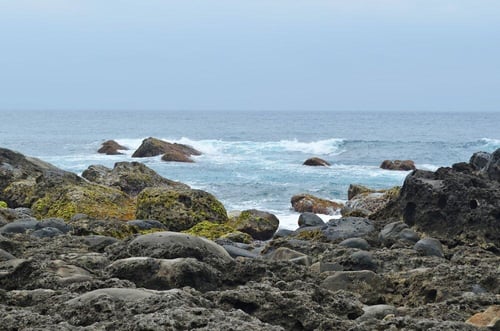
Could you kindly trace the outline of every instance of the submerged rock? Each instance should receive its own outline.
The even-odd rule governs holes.
[[[120,144],[113,140],[109,140],[104,142],[103,141],[101,148],[99,148],[98,153],[109,155],[119,155],[124,154],[118,151],[120,150],[128,150],[128,148],[124,146],[120,145]]]
[[[316,157],[311,157],[313,158],[310,158],[305,161],[304,161],[303,165],[310,166],[330,166],[330,163],[320,158]]]
[[[168,161],[192,162],[190,156],[194,155],[196,156],[202,153],[190,146],[176,143],[171,143],[154,138],[150,137],[151,138],[144,139],[140,147],[133,153],[132,157],[148,157],[160,155],[165,154]]]
[[[388,170],[396,170],[405,171],[416,170],[416,167],[413,160],[384,160],[380,166],[380,168]]]

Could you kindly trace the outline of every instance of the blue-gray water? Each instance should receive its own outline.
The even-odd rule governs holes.
[[[407,173],[381,170],[378,165],[385,159],[413,159],[419,168],[432,169],[467,160],[473,152],[481,150],[490,152],[500,147],[500,113],[479,113],[311,112],[165,112],[156,111],[112,112],[79,111],[55,112],[14,112],[2,111],[0,115],[0,146],[13,149],[28,155],[39,157],[64,169],[79,173],[92,164],[103,164],[111,167],[117,161],[132,160],[131,153],[121,156],[106,156],[95,153],[104,140],[114,139],[134,150],[144,138],[151,136],[192,145],[204,153],[192,164],[162,162],[159,157],[139,159],[164,176],[213,193],[223,202],[228,210],[254,208],[271,211],[279,216],[283,226],[292,227],[297,215],[290,211],[290,198],[295,194],[306,192],[329,199],[345,199],[349,183],[358,183],[378,188],[400,185]],[[305,167],[300,164],[310,156],[319,156],[333,164],[328,168]]]

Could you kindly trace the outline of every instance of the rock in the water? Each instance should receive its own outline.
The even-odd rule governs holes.
[[[316,197],[312,195],[308,194],[299,194],[301,195],[296,195],[291,198],[291,203],[294,210],[301,213],[308,212],[319,214],[333,215],[344,206],[339,203],[332,201]]]
[[[333,219],[328,222],[326,227],[321,230],[328,240],[333,241],[350,238],[367,236],[372,233],[375,229],[372,221],[368,219],[364,218],[356,217],[344,217],[346,218]]]
[[[303,165],[310,166],[330,166],[330,163],[320,158],[316,157],[311,157],[313,158],[310,158],[305,161],[304,161]]]
[[[161,187],[156,188],[146,188],[137,196],[137,207],[136,218],[141,219],[151,219],[159,221],[165,225],[168,230],[173,231],[181,231],[186,230],[203,221],[207,221],[217,223],[223,223],[227,221],[227,213],[221,202],[217,200],[214,196],[202,190],[180,189],[173,189]]]
[[[384,160],[380,166],[380,168],[388,170],[396,170],[405,171],[416,170],[416,167],[413,160]]]
[[[148,157],[160,155],[165,154],[172,156],[182,156],[182,159],[187,158],[188,160],[190,156],[195,155],[201,155],[201,152],[195,149],[190,146],[185,145],[176,143],[171,143],[154,138],[151,137],[144,140],[139,148],[133,153],[132,157]],[[185,160],[180,162],[186,162]],[[176,159],[171,159],[174,161]]]
[[[407,243],[413,244],[417,242],[420,238],[418,234],[414,231],[408,227],[408,225],[402,222],[394,222],[388,224],[383,228],[379,234],[379,239],[381,243],[385,246],[389,247],[395,243],[401,241]]]
[[[233,227],[237,230],[242,232],[247,233],[255,239],[260,240],[266,240],[271,239],[278,228],[279,224],[278,218],[274,215],[268,212],[252,209],[250,210],[246,210],[241,212],[238,216],[231,219],[228,224]]]
[[[178,162],[193,163],[194,161],[187,155],[177,150],[171,150],[173,151],[168,151],[164,154],[163,155],[161,159],[162,161],[173,162]]]
[[[129,280],[135,283],[138,287],[142,287],[150,289],[163,290],[174,288],[180,288],[185,286],[189,286],[201,291],[213,290],[216,289],[219,282],[220,276],[218,271],[208,265],[193,258],[159,259],[144,257],[131,257],[113,262],[106,270],[114,277]]]
[[[189,186],[179,182],[172,181],[161,176],[151,169],[142,163],[138,162],[117,162],[112,169],[106,167],[101,165],[90,165],[82,174],[83,177],[92,182],[99,184],[116,188],[130,195],[135,196],[147,187],[157,187],[180,188],[184,188],[189,189]]]
[[[426,256],[431,256],[444,257],[444,255],[442,245],[440,241],[436,239],[432,238],[422,238],[424,239],[420,239],[414,246],[414,249],[418,252]]]
[[[124,146],[120,145],[120,144],[113,140],[109,140],[104,142],[103,142],[101,147],[98,151],[98,153],[109,155],[119,155],[124,154],[118,151],[120,150],[128,150],[128,148]]]
[[[306,213],[302,213],[299,217],[298,222],[299,227],[316,226],[320,226],[325,224],[325,223],[320,217],[313,213],[308,212],[304,212]]]
[[[174,232],[158,232],[140,236],[131,241],[128,245],[128,252],[131,256],[144,257],[150,257],[164,259],[187,258],[195,258],[201,261],[216,259],[226,263],[232,261],[232,259],[226,250],[212,241],[200,237]]]

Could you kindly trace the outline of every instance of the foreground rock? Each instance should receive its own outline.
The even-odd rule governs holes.
[[[138,162],[117,162],[112,169],[106,167],[101,165],[91,165],[82,173],[82,177],[92,182],[103,185],[119,189],[125,193],[134,196],[138,194],[147,187],[190,188],[187,185],[167,179],[159,175],[153,170],[142,163]]]
[[[212,195],[204,191],[188,189],[176,189],[161,187],[146,188],[137,196],[137,207],[136,218],[141,219],[150,219],[157,220],[164,224],[169,231],[181,231],[186,230],[203,221],[208,221],[216,223],[223,223],[228,220],[227,213],[223,205]]]
[[[118,151],[123,150],[128,150],[128,148],[117,143],[117,142],[113,140],[109,140],[104,142],[103,142],[101,147],[98,151],[98,153],[109,155],[122,155],[123,153]]]
[[[296,195],[291,198],[291,203],[294,210],[301,213],[308,212],[319,214],[333,215],[343,207],[343,205],[339,203],[332,201],[316,197],[312,195],[308,194],[299,194],[301,195]]]
[[[195,149],[190,146],[176,143],[171,143],[154,138],[150,137],[151,138],[144,139],[142,143],[138,149],[133,153],[132,157],[149,157],[156,156],[164,154],[164,160],[166,161],[189,162],[193,162],[190,156],[196,155],[201,155],[201,152]]]
[[[500,156],[500,148],[491,157],[487,166],[482,170],[478,170],[474,164],[468,163],[459,163],[450,168],[440,168],[435,172],[418,170],[408,175],[396,201],[374,215],[378,218],[403,218],[406,224],[444,242],[465,242],[475,244],[492,244],[500,248],[500,183],[496,176],[496,163],[494,155]]]
[[[311,157],[313,158],[310,158],[305,161],[304,161],[303,165],[310,166],[330,166],[330,163],[320,158],[316,157]]]
[[[413,160],[384,160],[380,166],[380,169],[405,171],[416,170],[416,167]]]

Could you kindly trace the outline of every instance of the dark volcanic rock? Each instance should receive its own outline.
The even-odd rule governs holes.
[[[434,172],[418,170],[407,176],[398,198],[395,202],[373,216],[378,219],[402,217],[409,226],[438,239],[445,243],[455,243],[465,242],[479,244],[491,243],[500,248],[500,182],[495,179],[494,171],[495,157],[492,157],[485,171],[480,172],[474,171],[472,167],[452,168],[441,168]],[[493,154],[500,156],[500,149]]]
[[[328,222],[326,227],[322,228],[321,230],[328,240],[332,241],[336,241],[340,239],[344,239],[358,237],[363,237],[369,235],[373,233],[375,229],[372,221],[368,219],[364,218],[356,217],[346,217],[338,219],[333,219]]]
[[[103,142],[101,147],[98,151],[98,153],[110,155],[119,155],[124,154],[118,151],[120,150],[128,150],[128,148],[117,143],[117,142],[113,140],[110,140]]]
[[[393,160],[395,161],[389,160],[384,160],[380,166],[380,168],[388,170],[399,170],[403,171],[416,170],[415,166],[414,161],[410,160]]]
[[[201,155],[201,152],[195,149],[190,146],[176,143],[171,143],[154,138],[151,137],[144,140],[139,148],[133,153],[132,157],[148,157],[155,156],[163,154],[168,154],[167,158],[170,158],[169,161],[175,161],[186,162],[186,159],[193,155]]]
[[[486,152],[475,152],[471,157],[469,161],[470,165],[476,170],[484,170],[487,166],[490,161],[491,157],[491,154]]]
[[[330,163],[320,158],[316,157],[314,157],[307,159],[303,164],[303,165],[310,166],[330,166]]]
[[[83,177],[92,182],[103,185],[113,187],[133,196],[138,195],[145,187],[158,187],[181,188],[189,188],[189,186],[179,182],[172,181],[161,176],[151,169],[142,163],[138,162],[117,162],[112,169],[106,167],[101,165],[90,165],[82,174]]]
[[[325,223],[320,217],[313,213],[305,212],[306,213],[302,213],[299,217],[298,222],[299,227],[316,226],[324,225]]]

